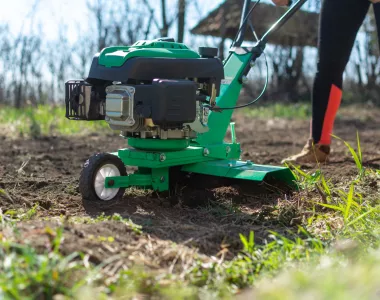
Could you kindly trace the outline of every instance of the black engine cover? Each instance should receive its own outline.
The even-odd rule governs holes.
[[[158,79],[153,81],[153,85],[157,93],[152,102],[152,119],[155,124],[165,127],[171,124],[186,123],[193,122],[196,117],[196,93],[197,87],[194,82],[186,80],[164,80]]]
[[[217,91],[217,96],[219,96],[221,81],[224,77],[224,71],[222,62],[217,58],[176,59],[166,58],[135,57],[127,60],[121,67],[106,67],[98,63],[98,53],[93,59],[89,74],[86,81],[94,85],[100,85],[106,82],[119,81],[127,84],[131,80],[142,80],[151,81],[156,78],[175,79],[198,78],[203,79],[207,79],[210,83],[214,83]]]
[[[151,118],[154,124],[159,126],[164,129],[181,128],[184,123],[190,123],[194,121],[196,117],[196,96],[197,86],[195,82],[187,80],[178,80],[154,79],[152,85],[143,85],[135,86],[135,113],[144,118]]]

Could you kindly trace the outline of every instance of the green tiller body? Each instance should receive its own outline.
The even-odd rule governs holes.
[[[81,174],[79,187],[83,198],[90,200],[113,200],[121,197],[125,189],[130,187],[149,188],[159,191],[169,191],[172,168],[184,172],[262,182],[270,178],[296,188],[292,171],[285,167],[253,164],[253,162],[240,160],[242,150],[240,145],[236,140],[234,125],[231,118],[247,74],[258,57],[263,53],[269,34],[283,25],[307,0],[298,0],[252,49],[241,47],[246,26],[247,12],[251,1],[245,0],[239,36],[223,63],[217,56],[217,49],[204,47],[197,52],[167,37],[150,41],[140,41],[129,47],[122,46],[105,48],[94,57],[88,77],[84,80],[71,80],[66,83],[66,117],[73,120],[106,121],[113,130],[121,131],[121,136],[127,140],[128,147],[113,152],[94,155],[85,164]],[[224,142],[229,126],[231,133],[231,143]],[[126,166],[135,167],[135,171],[127,173]]]

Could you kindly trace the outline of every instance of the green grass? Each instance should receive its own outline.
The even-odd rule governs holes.
[[[290,104],[279,103],[275,103],[267,105],[258,105],[236,111],[240,112],[249,117],[261,119],[266,119],[279,118],[291,120],[309,120],[311,117],[312,107],[310,102],[302,102],[298,103]],[[370,122],[378,119],[379,111],[379,107],[367,107],[364,105],[344,105],[344,102],[339,110],[336,118],[337,120],[346,118],[364,122]]]
[[[27,136],[38,137],[44,135],[52,135],[57,134],[61,135],[84,134],[91,132],[97,132],[107,130],[111,131],[106,122],[102,121],[87,122],[85,121],[71,121],[65,118],[65,108],[62,106],[41,105],[37,107],[27,107],[23,109],[17,109],[7,106],[0,107],[0,126],[8,135],[17,136]]]
[[[380,273],[380,202],[377,191],[371,194],[368,189],[369,183],[380,180],[380,172],[376,170],[366,170],[364,174],[359,174],[349,182],[334,185],[324,177],[322,171],[311,174],[293,168],[300,182],[304,182],[300,194],[301,198],[318,189],[323,193],[321,197],[311,196],[307,199],[300,199],[305,203],[299,212],[305,220],[297,232],[289,232],[286,237],[273,232],[267,242],[261,246],[254,243],[254,231],[247,236],[240,235],[242,250],[231,262],[217,259],[206,264],[195,256],[182,273],[166,273],[155,271],[140,265],[135,265],[111,278],[104,272],[107,262],[99,265],[89,264],[84,255],[78,252],[66,257],[59,253],[59,246],[63,241],[63,227],[55,230],[46,229],[51,236],[49,249],[42,253],[37,251],[28,245],[17,244],[0,236],[0,298],[9,299],[32,299],[38,297],[49,299],[54,295],[59,294],[79,299],[121,299],[121,295],[129,299],[141,294],[155,296],[161,299],[229,299],[237,291],[255,286],[255,289],[247,291],[247,299],[354,299],[375,297],[379,291],[378,280]],[[138,235],[145,235],[140,227],[116,215],[111,217],[101,216],[95,219],[88,218],[70,219],[75,223],[96,223],[106,221],[124,222]],[[9,220],[6,214],[0,216],[0,229],[14,227],[14,220],[28,220],[35,212],[23,212],[22,217]]]
[[[256,289],[248,294],[246,299],[324,299],[378,299],[380,296],[379,278],[380,274],[380,251],[371,251],[364,259],[352,261],[346,257],[338,256],[339,252],[323,255],[316,264],[303,268],[295,268],[282,272],[276,277],[275,281],[268,279],[264,279],[256,284]]]
[[[101,131],[112,132],[107,123],[103,121],[93,121],[89,122],[83,121],[71,121],[65,118],[65,108],[61,106],[41,105],[37,107],[27,107],[19,110],[9,106],[0,106],[0,128],[5,133],[12,136],[27,136],[36,137],[55,134],[61,135],[84,134]],[[253,118],[262,118],[266,119],[275,118],[296,119],[305,120],[311,118],[311,105],[307,103],[285,104],[278,103],[266,106],[256,106],[242,110],[243,114]],[[341,115],[355,116],[356,119],[370,120],[372,118],[368,115],[368,109],[363,111],[363,113],[358,114],[359,108],[347,106],[340,109]],[[339,119],[340,115],[336,118]]]
[[[283,299],[280,295],[287,295],[286,299],[300,299],[309,294],[321,299],[336,299],[337,295],[349,300],[359,295],[369,295],[377,286],[377,280],[380,269],[380,256],[370,250],[378,247],[378,236],[376,244],[357,237],[368,233],[375,234],[373,230],[379,227],[377,214],[366,216],[377,226],[367,228],[365,219],[358,220],[355,228],[353,223],[346,224],[347,230],[341,232],[334,238],[319,238],[317,233],[312,234],[302,227],[290,236],[285,237],[273,232],[267,243],[263,245],[255,245],[253,231],[248,237],[241,235],[242,252],[231,261],[216,260],[207,264],[195,258],[181,274],[156,272],[139,265],[134,266],[126,271],[121,271],[111,279],[104,271],[107,261],[100,265],[89,264],[84,254],[76,253],[66,256],[60,254],[59,247],[63,240],[63,226],[55,231],[45,228],[50,237],[50,247],[41,254],[28,245],[21,245],[0,236],[0,299],[34,299],[40,297],[51,300],[53,295],[59,294],[78,299],[102,299],[130,295],[128,299],[141,294],[158,296],[162,299],[228,299],[240,289],[255,286],[254,295],[256,299]],[[105,220],[126,221],[117,215],[113,217],[100,217],[91,222],[101,222]],[[344,219],[344,213],[337,210],[337,215],[332,214],[337,222],[339,218]],[[5,218],[1,218],[3,229],[7,226]],[[330,214],[316,211],[315,216]],[[320,224],[320,220],[315,219],[315,224]],[[137,234],[144,234],[138,229]]]
[[[255,118],[262,118],[266,119],[271,118],[300,119],[302,120],[310,118],[311,114],[311,105],[308,103],[299,103],[291,105],[285,104],[277,103],[272,105],[266,106],[257,106],[250,108],[244,109],[243,112],[247,116]]]
[[[203,295],[202,299],[228,299],[237,289],[251,285],[262,273],[268,275],[275,274],[277,269],[286,264],[296,261],[309,261],[317,254],[322,253],[323,247],[320,241],[310,238],[291,240],[273,233],[273,240],[265,246],[257,246],[253,244],[243,249],[242,254],[229,262],[211,262],[207,264],[195,258],[182,274],[165,274],[161,272],[147,271],[144,266],[134,266],[129,270],[120,272],[113,278],[108,278],[103,268],[107,266],[107,262],[97,266],[88,263],[86,256],[80,253],[73,253],[66,257],[59,254],[59,247],[63,239],[63,227],[53,232],[50,228],[46,228],[46,232],[51,236],[50,243],[50,251],[39,253],[30,246],[17,244],[11,241],[6,241],[3,237],[0,243],[0,299],[34,299],[40,297],[51,299],[52,295],[60,294],[81,299],[93,299],[95,292],[99,297],[121,295],[137,296],[139,294],[153,295],[175,299],[183,299],[184,295],[196,300]]]
[[[77,276],[82,272],[83,265],[74,260],[80,254],[74,253],[67,257],[62,257],[59,253],[59,247],[62,237],[62,230],[56,232],[56,235],[52,241],[52,251],[48,254],[38,254],[36,250],[26,245],[22,245],[5,241],[1,242],[0,253],[0,268],[1,272],[0,279],[0,299],[35,299],[44,295],[44,298],[51,299],[54,295],[61,294],[71,296],[77,283],[73,285],[73,280],[81,278]]]

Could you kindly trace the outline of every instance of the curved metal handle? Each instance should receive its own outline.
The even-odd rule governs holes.
[[[261,38],[259,43],[266,43],[269,36],[273,33],[280,29],[297,11],[301,8],[304,3],[308,1],[309,0],[298,0],[295,4],[291,6],[283,16],[274,24],[271,27]]]
[[[233,46],[238,47],[240,47],[244,40],[244,38],[247,26],[247,22],[245,20],[249,12],[249,8],[251,3],[251,0],[244,0],[244,1],[241,18],[239,28],[239,33],[237,38]]]

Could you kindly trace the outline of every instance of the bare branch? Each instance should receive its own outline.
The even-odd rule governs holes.
[[[148,0],[144,0],[142,1],[148,9],[150,13],[150,21],[148,22],[153,22],[156,27],[157,30],[160,30],[160,26],[157,20],[154,15],[155,10],[152,8],[148,2]]]

